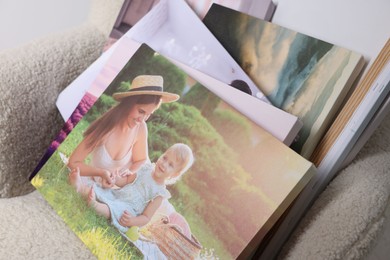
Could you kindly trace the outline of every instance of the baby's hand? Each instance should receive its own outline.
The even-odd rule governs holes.
[[[131,220],[134,216],[126,210],[125,210],[123,214],[122,215],[119,220],[119,224],[125,227],[127,227],[132,226],[131,221]]]
[[[121,177],[125,177],[131,175],[132,175],[135,173],[133,172],[128,169],[123,169],[119,171],[119,176]]]

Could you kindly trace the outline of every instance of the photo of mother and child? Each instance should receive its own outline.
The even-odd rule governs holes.
[[[78,145],[69,158],[68,166],[71,170],[69,177],[69,182],[76,190],[98,214],[109,220],[119,230],[124,233],[131,227],[135,226],[140,227],[147,224],[162,204],[164,199],[169,199],[171,195],[165,186],[174,183],[190,168],[194,161],[194,157],[191,149],[188,145],[181,143],[176,143],[169,147],[158,159],[154,164],[150,162],[148,154],[148,131],[146,120],[164,103],[174,102],[179,99],[179,95],[163,91],[163,77],[156,75],[141,75],[133,79],[130,90],[113,94],[113,98],[120,102],[93,122],[84,133],[84,138]],[[85,162],[88,156],[92,157],[90,162]]]

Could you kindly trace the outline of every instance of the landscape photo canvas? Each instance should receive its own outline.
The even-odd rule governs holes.
[[[296,151],[308,159],[339,108],[363,65],[363,56],[355,52],[295,31],[216,4],[213,4],[203,21],[209,29],[267,97],[272,104],[300,118],[303,123],[303,127],[296,142],[292,147]]]
[[[162,259],[231,259],[252,254],[273,225],[299,194],[314,174],[313,165],[293,151],[226,103],[193,78],[146,45],[142,45],[79,122],[72,129],[38,173],[32,179],[32,183],[53,208],[77,235],[99,259],[137,259],[141,258]],[[116,114],[112,112],[135,97],[158,95],[163,92],[159,106],[149,103],[132,104],[128,113]],[[140,161],[135,159],[145,151],[144,142],[146,132],[147,157],[136,171],[134,167]],[[102,128],[98,126],[103,117],[108,123]],[[111,162],[122,161],[119,165],[109,166]],[[110,128],[106,134],[98,129]],[[122,118],[119,124],[113,118]]]

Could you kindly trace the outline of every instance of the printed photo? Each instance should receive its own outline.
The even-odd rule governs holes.
[[[33,179],[32,183],[70,227],[99,259],[121,259],[149,257],[153,259],[234,259],[254,248],[247,246],[254,241],[259,244],[271,227],[292,202],[312,176],[311,163],[305,160],[238,112],[147,45],[142,45],[108,87],[76,125]]]

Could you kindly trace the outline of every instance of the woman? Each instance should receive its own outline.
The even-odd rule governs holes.
[[[79,168],[80,176],[101,177],[101,181],[111,184],[116,173],[123,175],[128,175],[136,172],[139,168],[148,158],[148,149],[147,140],[148,134],[146,121],[153,112],[158,109],[161,103],[175,102],[180,96],[163,91],[163,77],[155,75],[142,75],[135,78],[132,82],[130,90],[126,92],[114,93],[112,97],[120,103],[112,108],[91,124],[84,134],[84,138],[71,155],[68,166],[72,169]],[[91,154],[91,163],[87,164],[84,160]]]

